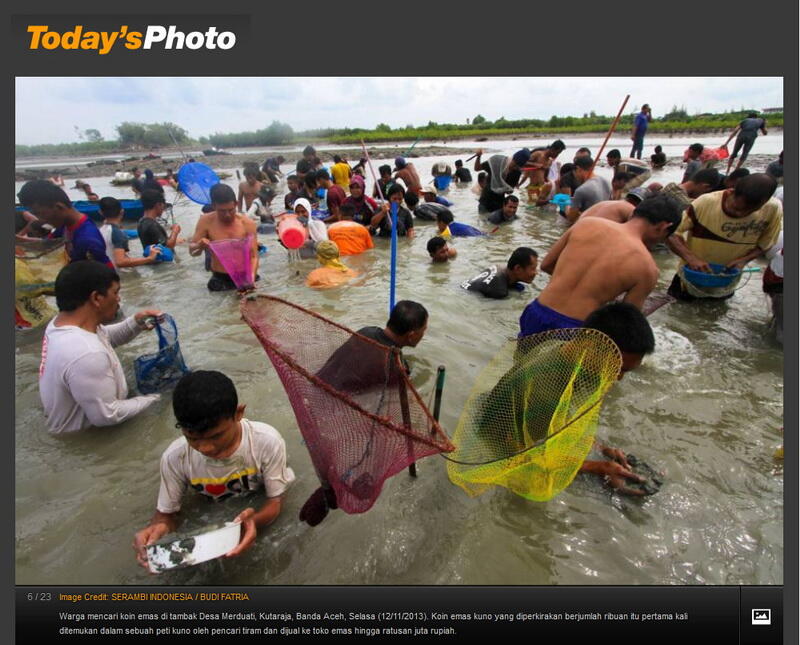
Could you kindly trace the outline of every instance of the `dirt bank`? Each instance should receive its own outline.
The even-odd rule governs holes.
[[[15,173],[15,180],[22,181],[39,178],[46,178],[58,173],[66,178],[109,177],[120,171],[129,171],[135,167],[151,169],[156,175],[163,174],[169,167],[176,171],[183,163],[183,157],[174,158],[175,151],[162,151],[162,154],[169,154],[171,158],[143,159],[124,161],[100,160],[91,166],[70,165],[68,159],[43,164],[37,168],[16,168]],[[210,156],[196,155],[195,160],[216,169],[242,168],[248,162],[263,163],[265,159],[281,154],[286,160],[283,166],[294,165],[302,156],[300,152],[269,151]],[[473,148],[457,148],[438,146],[417,146],[406,157],[411,158],[441,156],[452,157],[453,161],[459,157],[465,158],[475,152]],[[392,148],[367,147],[369,155],[373,161],[378,160],[393,159],[407,150],[407,146],[399,146]],[[363,155],[360,147],[345,149],[336,149],[335,154],[346,157],[352,166]],[[333,151],[320,150],[320,156],[324,163],[330,163]]]

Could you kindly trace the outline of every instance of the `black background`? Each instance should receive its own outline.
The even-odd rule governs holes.
[[[359,3],[265,2],[227,6],[217,1],[157,3],[59,2],[43,0],[10,5],[9,31],[4,39],[7,95],[8,177],[13,171],[14,76],[321,76],[426,76],[430,75],[521,76],[784,76],[786,171],[786,294],[797,294],[797,119],[798,3],[759,5],[739,2],[703,3],[680,0],[667,3],[519,3]],[[649,631],[648,638],[683,638],[685,642],[729,643],[735,625],[744,642],[769,642],[775,631],[749,626],[751,607],[773,607],[773,626],[781,620],[776,594],[781,588],[512,588],[352,588],[263,588],[247,590],[263,609],[275,610],[280,604],[310,611],[334,603],[359,609],[384,602],[388,607],[447,606],[457,610],[543,611],[549,607],[587,611],[601,604],[634,607],[652,603],[656,612],[687,605],[693,617],[689,631],[669,632],[676,624]],[[227,51],[114,50],[106,56],[80,51],[29,51],[26,26],[32,23],[67,29],[79,24],[96,29],[116,29],[119,25],[174,24],[183,31],[203,30],[211,25],[237,33],[237,46]],[[786,643],[797,643],[797,355],[797,304],[786,298],[785,383],[789,396],[785,416],[785,563]],[[7,368],[0,373],[0,391],[8,393],[5,469],[7,492],[14,489],[13,430],[14,331],[9,321],[3,338]],[[38,606],[27,601],[17,604],[17,616],[26,638],[50,626],[56,603]],[[6,557],[0,560],[7,598],[5,620],[13,626],[14,528],[10,521],[2,539]],[[5,320],[11,321],[13,272],[9,236],[2,287],[7,305]],[[645,636],[627,625],[612,637],[603,633],[603,642]],[[580,635],[560,626],[554,634],[569,642]],[[2,499],[8,518],[13,517],[13,493]],[[508,101],[514,102],[514,78],[508,78]]]

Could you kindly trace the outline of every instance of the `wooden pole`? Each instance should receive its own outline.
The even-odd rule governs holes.
[[[631,95],[626,95],[622,105],[616,117],[612,123],[610,128],[594,160],[594,163],[591,170],[594,170],[594,166],[596,165],[598,160],[601,156],[608,141],[611,135],[612,135],[616,128],[627,103]]]
[[[445,376],[445,366],[440,365],[437,370],[437,377],[435,389],[433,416],[438,423],[440,412]]]
[[[404,428],[410,431],[411,427],[411,423],[407,392],[406,388],[403,364],[398,351],[395,355],[395,360],[397,360],[397,366],[400,371],[399,378],[399,396]],[[407,439],[408,454],[412,461],[409,466],[409,474],[413,477],[417,476],[416,466],[413,460],[413,444],[412,440],[409,436]]]

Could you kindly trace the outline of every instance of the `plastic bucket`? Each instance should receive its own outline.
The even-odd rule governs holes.
[[[720,264],[708,263],[714,273],[708,273],[692,270],[688,266],[684,266],[683,270],[686,281],[698,287],[709,287],[713,288],[720,287],[725,287],[729,285],[740,275],[740,269],[728,268]]]
[[[445,175],[441,175],[443,176],[438,176],[434,178],[434,183],[438,191],[442,191],[446,190],[449,186],[451,182],[452,177]]]
[[[174,259],[174,254],[172,249],[163,245],[160,244],[154,245],[162,251],[155,262],[172,262]],[[150,254],[151,245],[146,245],[143,250],[143,256],[146,257]]]
[[[296,217],[286,217],[278,224],[277,229],[279,238],[286,248],[291,249],[297,249],[303,246],[308,236],[306,228],[298,221]]]

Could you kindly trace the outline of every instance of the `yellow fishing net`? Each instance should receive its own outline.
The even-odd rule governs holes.
[[[63,240],[40,240],[22,241],[18,240],[15,244],[15,321],[18,328],[37,327],[49,321],[56,313],[55,309],[49,305],[43,295],[54,295],[54,285],[56,277],[67,261]]]
[[[503,486],[526,498],[536,501],[548,501],[571,483],[593,444],[602,399],[617,378],[621,368],[621,355],[615,343],[603,333],[592,329],[556,329],[507,343],[481,374],[468,399],[453,438],[456,450],[446,457],[449,478],[472,496],[477,496],[492,486]]]

